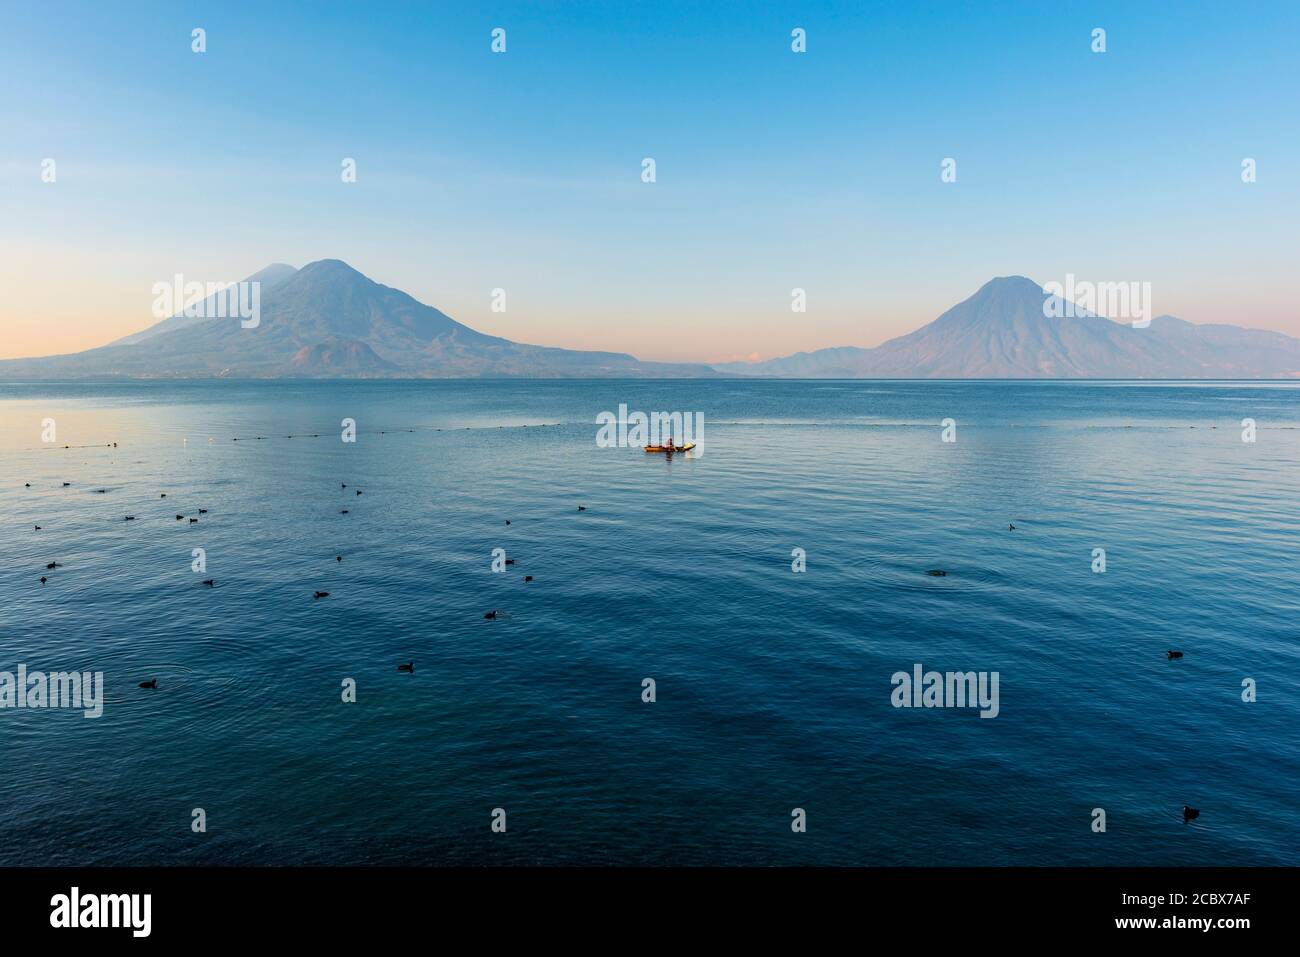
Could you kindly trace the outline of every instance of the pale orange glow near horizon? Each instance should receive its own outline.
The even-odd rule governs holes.
[[[853,297],[848,290],[808,288],[808,313],[792,314],[783,291],[757,279],[728,301],[715,294],[700,296],[694,280],[679,293],[670,288],[633,291],[626,305],[604,287],[596,295],[579,281],[567,284],[550,281],[536,289],[512,283],[506,313],[492,313],[486,292],[474,297],[461,286],[443,288],[415,263],[403,261],[387,269],[367,263],[351,263],[376,281],[402,290],[476,330],[520,342],[573,349],[628,353],[644,360],[678,362],[755,361],[838,346],[871,347],[920,327],[973,293],[987,278],[955,276],[917,291],[904,279],[887,291],[875,280],[870,297]],[[270,263],[275,257],[213,269],[159,252],[33,249],[7,251],[13,270],[0,301],[0,359],[66,354],[98,347],[154,325],[152,285],[177,271],[225,282],[243,278]],[[1245,299],[1230,307],[1225,301],[1235,290],[1189,296],[1196,306],[1183,309],[1156,284],[1156,312],[1174,314],[1193,322],[1221,322],[1300,335],[1300,323],[1281,306],[1281,296],[1260,301],[1254,310]],[[1247,292],[1259,296],[1267,291],[1249,283]],[[287,260],[300,268],[310,259]]]

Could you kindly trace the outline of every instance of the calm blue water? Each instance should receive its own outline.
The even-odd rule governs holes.
[[[1165,383],[580,382],[0,384],[0,668],[103,670],[108,689],[102,718],[55,710],[0,710],[0,863],[833,864],[1300,864],[1300,507],[1300,387],[1261,384],[1173,385]],[[595,416],[618,407],[703,412],[705,455],[668,461],[630,449],[597,449]],[[999,672],[1001,713],[891,707],[892,673],[925,668]],[[354,417],[362,435],[350,446],[338,437],[340,419]],[[489,571],[495,547],[518,561],[502,575]],[[41,445],[41,419],[56,419],[57,447]],[[793,807],[807,809],[808,833],[790,831]],[[1240,420],[1258,420],[1258,442],[1241,442]],[[492,808],[507,809],[507,833],[490,832]],[[207,549],[207,574],[190,571],[193,547]],[[1093,548],[1107,549],[1107,573],[1091,573]],[[807,573],[791,572],[792,548],[807,550]],[[345,677],[358,682],[357,704],[339,700]],[[642,678],[657,679],[657,702],[641,702]],[[939,441],[944,417],[957,420],[957,442]],[[194,807],[206,809],[207,834],[190,831]],[[1090,830],[1094,807],[1107,810],[1107,833]],[[1258,682],[1258,702],[1240,700],[1245,677]],[[1183,825],[1182,804],[1202,809],[1199,821]]]

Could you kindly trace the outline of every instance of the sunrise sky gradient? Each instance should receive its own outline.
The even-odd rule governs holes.
[[[239,279],[271,263],[338,258],[484,332],[536,344],[630,352],[642,359],[708,361],[880,342],[925,323],[994,276],[1151,282],[1154,312],[1300,333],[1294,286],[1300,174],[1300,3],[939,4],[517,3],[469,4],[4,4],[0,9],[0,358],[81,351],[151,325],[152,284],[179,273],[198,281]],[[808,314],[790,313],[790,289],[807,289]],[[490,53],[490,30],[507,29],[508,53]],[[942,158],[958,159],[957,183],[940,183]],[[208,53],[191,53],[191,28],[206,28]],[[808,53],[790,52],[792,28],[807,29]],[[357,159],[358,183],[340,182],[342,158]],[[1242,158],[1257,159],[1258,183],[1241,183]],[[1090,52],[1092,28],[1107,29],[1107,53]],[[641,159],[656,158],[658,182],[641,183]],[[490,312],[493,288],[507,289],[508,312]],[[57,183],[41,182],[41,161],[57,161]]]

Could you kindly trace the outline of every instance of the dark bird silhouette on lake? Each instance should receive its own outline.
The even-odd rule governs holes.
[[[37,525],[33,528],[37,531],[38,531],[42,530],[42,526]]]
[[[343,515],[349,514],[349,510],[347,509],[342,509],[339,514],[345,514]]]
[[[1169,660],[1180,659],[1184,657],[1184,653],[1180,651],[1170,650],[1167,653],[1167,657]]]
[[[585,506],[578,505],[580,506],[577,506],[577,509],[579,512],[587,510]]]
[[[158,685],[156,678],[149,681],[139,683],[139,687],[145,689],[156,689]]]
[[[1184,823],[1194,820],[1199,817],[1200,811],[1185,805],[1183,807],[1183,817]]]
[[[215,581],[213,579],[203,580],[202,584],[205,586],[212,587],[215,585]]]
[[[329,597],[330,592],[318,591],[314,591],[314,599],[320,599],[325,597]]]
[[[504,561],[506,565],[512,565],[516,564],[516,560],[508,558]]]
[[[405,664],[400,664],[396,667],[399,672],[412,673],[414,669],[413,662],[409,662]]]
[[[1016,526],[1013,524],[1009,524],[1009,527],[1008,525],[1009,530],[1016,530]]]
[[[505,523],[508,527],[511,523],[511,521],[509,520],[505,520]]]
[[[104,494],[106,493],[106,489],[96,489],[95,492],[97,494]]]
[[[489,620],[496,620],[498,612],[494,611],[490,611],[484,614],[484,619]]]
[[[524,580],[525,582],[529,582],[533,581],[533,576],[529,575],[525,575]]]
[[[340,562],[344,559],[341,555],[337,555],[339,556],[336,556],[336,562]]]
[[[161,493],[160,496],[160,498],[165,498],[167,497],[166,493]]]
[[[357,491],[356,489],[356,495],[358,495],[358,496],[363,494],[362,490],[358,489]]]
[[[71,483],[69,482],[63,482],[63,487],[67,487],[71,485]]]
[[[199,522],[199,519],[194,517],[190,517],[189,519],[189,523],[193,524]]]
[[[345,488],[344,489],[348,487],[346,483],[341,483],[341,488]]]
[[[175,515],[175,520],[179,521],[183,520],[185,516],[180,514]]]
[[[124,516],[124,521],[131,521],[135,520],[135,516],[126,515],[128,516]]]
[[[60,567],[63,567],[61,563],[55,562],[51,562],[46,565],[46,569],[56,569]]]
[[[202,509],[202,508],[198,510],[200,515],[201,514],[206,514],[208,510],[206,509]]]
[[[40,584],[45,585],[47,581],[47,577],[43,576],[40,579]]]
[[[926,571],[926,575],[933,577],[946,577],[947,573],[946,571],[939,569],[931,569]]]

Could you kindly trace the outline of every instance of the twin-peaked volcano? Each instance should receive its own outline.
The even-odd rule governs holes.
[[[401,291],[374,282],[340,260],[320,260],[298,270],[277,263],[248,278],[260,282],[260,318],[255,327],[245,328],[237,318],[198,318],[179,315],[103,347],[71,355],[0,362],[0,376],[45,377],[120,375],[158,377],[198,377],[219,375],[237,377],[470,377],[493,376],[566,377],[647,377],[716,376],[715,370],[703,365],[642,362],[627,354],[570,350],[521,344],[475,331]]]

